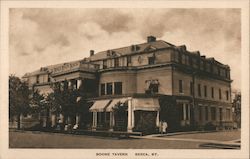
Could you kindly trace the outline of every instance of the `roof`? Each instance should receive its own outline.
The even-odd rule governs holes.
[[[118,56],[122,56],[131,54],[141,52],[150,47],[157,49],[161,49],[171,47],[175,46],[174,45],[166,42],[162,40],[157,40],[157,41],[145,43],[139,44],[135,44],[133,45],[110,50],[111,51],[115,52]],[[110,51],[108,50],[104,51],[102,51],[97,53],[94,55],[89,57],[88,59],[91,61],[95,61],[103,59],[108,58],[107,52]],[[137,46],[139,48],[135,51],[131,51],[131,47],[133,46]]]

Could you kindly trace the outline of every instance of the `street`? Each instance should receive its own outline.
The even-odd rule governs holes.
[[[231,131],[219,132],[203,133],[187,134],[167,136],[151,135],[139,137],[134,136],[128,139],[119,139],[103,137],[94,136],[78,135],[62,134],[56,133],[32,132],[27,131],[23,132],[11,131],[10,130],[9,143],[10,148],[75,148],[98,149],[153,149],[188,149],[207,148],[199,145],[210,143],[232,143],[232,141],[240,139],[240,131]]]

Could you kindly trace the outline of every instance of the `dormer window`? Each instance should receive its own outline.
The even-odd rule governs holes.
[[[132,45],[131,47],[131,51],[133,52],[136,51],[137,51],[141,48],[137,45]]]
[[[114,61],[114,67],[119,67],[119,58],[115,58]]]
[[[107,60],[103,60],[103,69],[106,69],[107,67]]]
[[[151,55],[153,56],[148,57],[148,64],[150,65],[155,64],[155,54]]]
[[[155,64],[155,57],[148,57],[148,64],[150,65]]]

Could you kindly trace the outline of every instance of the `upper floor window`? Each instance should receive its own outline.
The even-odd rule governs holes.
[[[207,97],[207,86],[205,84],[204,89],[204,96]]]
[[[190,95],[193,95],[194,93],[194,91],[193,86],[194,86],[192,81],[191,83],[190,81]]]
[[[220,67],[217,68],[218,72],[218,75],[221,75]]]
[[[155,64],[155,57],[153,55],[152,57],[148,57],[148,64],[150,65]]]
[[[146,87],[148,87],[145,92],[146,93],[150,94],[151,93],[158,93],[159,89],[159,81],[157,80],[150,80],[146,81],[146,82],[148,86]]]
[[[113,89],[113,87],[112,83],[107,83],[106,88],[107,95],[112,95]]]
[[[151,83],[149,86],[149,90],[154,93],[158,93],[158,84],[154,83]]]
[[[101,95],[105,95],[105,84],[103,84],[105,83],[101,84]]]
[[[181,63],[182,63],[182,55],[179,51],[178,56],[178,62]]]
[[[121,95],[122,93],[122,82],[115,82],[114,85],[114,94]]]
[[[179,80],[179,93],[183,93],[183,81],[181,80]]]
[[[229,100],[229,91],[226,91],[226,100]]]
[[[201,86],[202,85],[198,84],[198,94],[201,98]]]
[[[39,83],[39,75],[37,75],[36,78],[36,83]]]
[[[219,91],[219,99],[222,99],[221,90],[220,88]]]
[[[119,67],[119,58],[115,58],[114,61],[114,67]]]
[[[211,87],[211,97],[214,98],[214,89],[215,88]]]
[[[127,66],[131,65],[132,62],[131,57],[132,56],[127,56]]]
[[[47,81],[50,82],[51,80],[49,76],[48,77]]]

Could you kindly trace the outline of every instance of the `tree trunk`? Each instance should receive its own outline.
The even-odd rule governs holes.
[[[21,126],[21,114],[19,113],[17,117],[17,129],[20,130]]]

